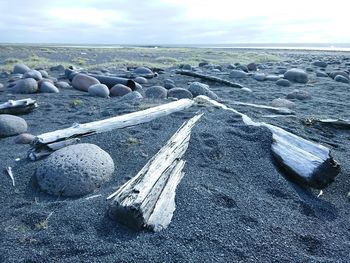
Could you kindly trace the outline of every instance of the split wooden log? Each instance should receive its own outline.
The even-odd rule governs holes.
[[[97,79],[103,84],[107,85],[109,89],[110,88],[117,84],[122,84],[127,86],[133,90],[135,90],[136,84],[133,80],[126,78],[119,77],[113,76],[107,76],[95,74],[88,74],[88,75]]]
[[[185,122],[161,149],[155,156],[151,158],[138,174],[123,185],[114,193],[110,195],[107,199],[113,199],[109,207],[109,217],[135,229],[146,228],[157,232],[166,228],[170,224],[175,208],[175,200],[176,188],[184,175],[182,170],[186,162],[181,159],[187,149],[190,138],[191,130],[197,121],[201,118],[202,113]]]
[[[213,76],[202,74],[196,72],[185,70],[179,70],[175,72],[177,73],[176,74],[184,75],[193,77],[198,78],[205,80],[223,84],[228,86],[236,88],[245,89],[242,85],[220,78]]]
[[[309,141],[276,126],[261,122],[254,122],[250,117],[205,96],[198,96],[195,100],[199,103],[206,103],[235,113],[240,115],[244,123],[248,125],[267,127],[272,133],[273,142],[271,147],[273,155],[279,165],[287,174],[290,177],[296,181],[305,185],[318,189],[322,189],[332,183],[340,171],[340,166],[333,158],[328,148],[316,143]]]
[[[157,118],[165,116],[182,110],[191,107],[194,101],[189,99],[183,99],[172,102],[144,110],[131,113],[106,119],[83,124],[75,124],[71,127],[46,133],[36,136],[31,148],[28,153],[28,157],[33,161],[49,154],[56,150],[76,142],[79,137],[91,135],[96,133],[100,133],[116,129],[119,129],[134,126],[143,123],[149,122]]]
[[[37,105],[36,101],[30,98],[26,98],[28,99],[14,100],[8,100],[6,103],[0,104],[0,114],[12,114],[14,115],[19,114],[23,114],[31,112],[33,109],[37,107]]]

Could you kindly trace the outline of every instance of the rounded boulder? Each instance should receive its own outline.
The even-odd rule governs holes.
[[[110,92],[108,88],[105,84],[93,84],[95,85],[91,85],[88,89],[88,92],[91,96],[95,96],[105,98],[109,97]]]
[[[40,86],[39,89],[40,92],[43,93],[59,93],[59,90],[52,82],[48,81],[43,81]]]
[[[20,93],[27,94],[36,93],[38,90],[38,85],[36,80],[32,78],[25,78],[27,79],[22,79],[16,82],[16,84],[13,88],[13,92],[16,93]]]
[[[89,76],[85,74],[80,74],[80,73],[76,75],[75,75],[73,79],[72,80],[72,84],[73,88],[87,92],[90,86],[97,84],[101,84],[100,83],[96,78]]]
[[[285,87],[289,87],[291,85],[289,81],[285,79],[280,79],[276,81],[276,85]]]
[[[193,97],[192,93],[186,89],[182,88],[173,88],[169,90],[168,91],[168,97],[177,98],[177,99],[181,99],[185,98],[192,99]]]
[[[41,189],[50,194],[60,196],[82,196],[92,192],[98,188],[104,183],[110,180],[114,171],[114,163],[109,154],[94,144],[83,143],[65,147],[54,152],[46,159],[43,162],[36,171],[36,179]]]
[[[14,66],[13,73],[14,74],[23,74],[30,70],[31,69],[27,66],[23,64],[17,64]]]
[[[26,122],[24,119],[17,116],[11,115],[4,114],[0,115],[0,138],[3,137],[7,137],[20,134],[26,132],[28,127]]]
[[[43,79],[41,78],[43,78],[41,73],[39,71],[35,70],[31,70],[27,71],[25,74],[24,72],[23,78],[32,78],[38,81],[41,80]]]
[[[153,78],[154,76],[154,75],[153,71],[148,68],[144,67],[139,67],[137,68],[132,72],[138,76],[140,76],[146,78]]]
[[[167,98],[167,89],[161,86],[153,86],[145,90],[145,96],[148,98],[159,99],[163,99]]]
[[[278,99],[274,99],[271,103],[271,106],[276,107],[288,108],[292,108],[295,107],[295,103],[286,99],[280,98],[276,98]]]
[[[122,84],[117,84],[111,88],[110,92],[111,96],[123,96],[131,92],[132,92],[131,88],[128,87]]]
[[[218,98],[218,97],[214,92],[210,90],[208,85],[198,82],[192,82],[189,87],[188,90],[192,93],[193,97],[200,96],[198,95],[203,95],[207,96],[212,99],[217,100]]]
[[[303,70],[298,68],[293,68],[289,70],[287,70],[284,74],[284,78],[290,80],[288,81],[293,81],[295,82],[304,84],[308,82],[308,77],[307,73]]]

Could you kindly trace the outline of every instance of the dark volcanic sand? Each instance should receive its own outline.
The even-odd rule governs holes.
[[[46,160],[31,162],[25,159],[29,145],[15,145],[13,137],[0,139],[0,158],[1,168],[12,167],[17,187],[12,187],[10,178],[4,173],[0,177],[1,226],[0,239],[0,262],[350,262],[350,202],[347,195],[350,190],[350,132],[329,127],[302,125],[303,117],[328,117],[350,119],[350,85],[336,82],[329,78],[316,78],[312,71],[310,84],[294,84],[290,87],[279,87],[272,81],[258,82],[251,78],[238,81],[254,91],[250,93],[209,82],[211,88],[229,105],[259,120],[274,124],[303,137],[331,148],[334,156],[342,164],[342,169],[335,182],[325,189],[322,196],[317,197],[319,191],[303,188],[289,181],[275,165],[270,151],[271,135],[267,129],[245,126],[238,116],[221,110],[196,107],[131,128],[109,132],[82,138],[81,142],[90,142],[99,146],[110,154],[116,165],[113,179],[95,193],[103,195],[92,199],[52,197],[40,191],[33,180],[35,169]],[[133,231],[109,219],[106,214],[108,203],[105,199],[124,182],[135,175],[185,121],[199,111],[206,113],[193,129],[189,147],[184,158],[187,162],[184,169],[185,175],[178,187],[176,197],[176,210],[170,226],[162,232]],[[29,97],[37,100],[40,106],[32,113],[20,116],[27,121],[30,133],[35,135],[71,126],[74,122],[83,123],[139,110],[155,103],[165,103],[145,100],[138,104],[120,103],[117,98],[105,99],[90,96],[86,93],[67,88],[56,94],[10,95],[7,91],[0,93],[0,102]],[[293,100],[296,104],[295,117],[276,118],[272,119],[263,117],[272,113],[265,110],[232,105],[232,100],[269,105],[272,99],[283,97],[295,88],[309,91],[313,99],[302,101]],[[289,58],[288,69],[295,65],[304,69],[311,65],[311,60],[319,58],[336,58],[343,63],[330,65],[327,71],[337,67],[346,68],[342,59],[350,57],[348,53],[284,52]],[[163,79],[172,78],[178,86],[185,87],[188,81],[201,81],[190,77],[175,75],[170,69],[164,74],[151,80],[145,87],[163,83]],[[274,73],[277,66],[288,62],[270,63],[264,72]],[[37,225],[50,215],[47,228]],[[76,99],[82,100],[82,104],[71,108],[70,103]],[[138,143],[130,143],[129,138],[137,138]],[[18,157],[23,159],[18,162],[13,161]],[[8,79],[0,79],[3,84]]]

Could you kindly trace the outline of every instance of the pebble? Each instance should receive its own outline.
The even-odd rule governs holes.
[[[284,79],[280,79],[276,81],[276,85],[285,87],[289,87],[291,84],[288,80]]]
[[[57,83],[55,84],[57,88],[61,89],[65,89],[71,87],[70,84],[64,81],[57,81],[59,82],[55,82]]]
[[[38,85],[36,80],[32,78],[25,78],[27,79],[22,79],[17,81],[14,87],[12,88],[14,93],[20,93],[27,94],[36,93],[38,90]]]
[[[296,99],[300,100],[311,99],[311,95],[306,91],[296,89],[294,90],[288,94],[287,94],[286,98],[289,99]]]
[[[22,118],[17,116],[4,114],[0,114],[0,138],[3,137],[7,137],[20,134],[26,132],[28,127],[26,121]]]
[[[1,83],[0,84],[0,92],[4,91],[5,89],[4,85]]]
[[[146,78],[142,77],[137,77],[133,80],[136,82],[140,84],[147,84],[148,82],[148,80]]]
[[[207,96],[212,99],[217,100],[218,98],[218,96],[212,91],[210,89],[208,85],[198,82],[192,82],[189,87],[188,90],[192,93],[193,97],[200,96],[198,95],[203,95]]]
[[[35,137],[35,136],[29,133],[23,133],[15,137],[14,142],[17,144],[30,144],[34,141]]]
[[[248,76],[247,73],[243,72],[245,71],[237,70],[232,70],[229,75],[230,78],[246,78]]]
[[[271,103],[271,106],[276,107],[291,108],[295,107],[295,103],[289,100],[281,98],[276,98],[278,99],[274,99]]]
[[[316,71],[316,76],[319,77],[329,77],[327,73],[319,70]]]
[[[256,63],[250,63],[247,65],[247,69],[250,71],[257,71],[257,67]]]
[[[182,66],[182,69],[185,70],[192,70],[193,69],[191,65],[190,64],[186,64]]]
[[[289,70],[284,74],[284,78],[288,79],[289,81],[293,81],[298,83],[302,83],[304,84],[308,82],[308,77],[307,73],[303,70],[298,68],[293,68]]]
[[[159,99],[163,99],[167,98],[167,89],[161,86],[153,86],[147,89],[146,89],[145,93],[145,97],[150,98]]]
[[[42,93],[59,93],[59,90],[52,82],[48,81],[44,81],[40,84],[39,88],[39,91]]]
[[[154,76],[154,74],[152,70],[148,68],[144,67],[139,67],[137,68],[132,72],[139,76],[146,78],[153,78]]]
[[[338,71],[333,71],[330,73],[329,74],[330,77],[334,79],[337,75],[340,75],[348,79],[349,79],[349,74],[343,71],[336,70]]]
[[[266,74],[265,80],[268,81],[277,81],[283,77],[284,76],[282,76],[271,74],[267,75]]]
[[[266,75],[263,73],[257,73],[252,76],[255,80],[260,81],[264,81],[266,79]]]
[[[60,64],[60,65],[50,67],[50,71],[64,71],[65,70],[64,66]]]
[[[48,75],[47,71],[43,70],[38,70],[41,74],[43,78],[49,78],[49,73]]]
[[[122,84],[117,84],[111,88],[110,93],[111,96],[123,96],[127,94],[132,92],[132,90],[128,87]]]
[[[36,70],[31,70],[27,71],[25,74],[24,72],[23,78],[32,78],[38,81],[42,79],[42,76],[40,72]]]
[[[71,145],[58,150],[50,155],[50,156],[41,163],[36,172],[37,182],[41,189],[50,194],[58,196],[66,196],[70,197],[77,196],[82,196],[92,192],[111,179],[115,169],[113,160],[109,154],[96,145],[87,143],[83,143],[81,144]]]
[[[183,88],[173,88],[168,90],[168,98],[171,98],[169,97],[180,99],[185,98],[192,99],[193,97],[192,93],[188,90]]]
[[[121,97],[121,100],[126,101],[131,101],[135,102],[140,100],[144,98],[143,97],[138,91],[134,91],[132,92],[127,94]]]
[[[89,95],[94,96],[105,98],[108,98],[110,94],[110,92],[108,88],[105,84],[94,84],[89,87],[88,90]]]
[[[169,90],[175,88],[176,87],[174,83],[168,82],[164,82],[164,87]]]
[[[13,73],[14,74],[23,74],[30,70],[31,69],[27,66],[23,64],[17,64],[14,66]]]
[[[349,83],[349,79],[341,75],[336,75],[338,76],[335,76],[334,80],[338,82],[347,83]]]
[[[322,61],[314,61],[312,64],[312,65],[323,68],[326,68],[328,64],[326,62]]]
[[[236,69],[243,71],[247,73],[248,71],[248,67],[244,65],[240,64],[238,64],[237,66],[236,64]]]
[[[100,84],[100,83],[96,78],[89,76],[85,74],[80,74],[75,75],[72,81],[72,84],[73,88],[84,91],[88,91],[88,88],[93,85],[96,84]]]

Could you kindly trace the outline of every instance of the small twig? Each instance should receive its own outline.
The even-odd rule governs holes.
[[[6,171],[9,177],[11,178],[13,187],[15,187],[15,180],[13,174],[12,169],[10,166],[6,168]]]
[[[319,194],[317,196],[318,198],[323,195],[323,190],[320,190]]]
[[[88,200],[102,196],[101,194],[96,194],[98,195],[93,195],[85,198],[85,200]]]

